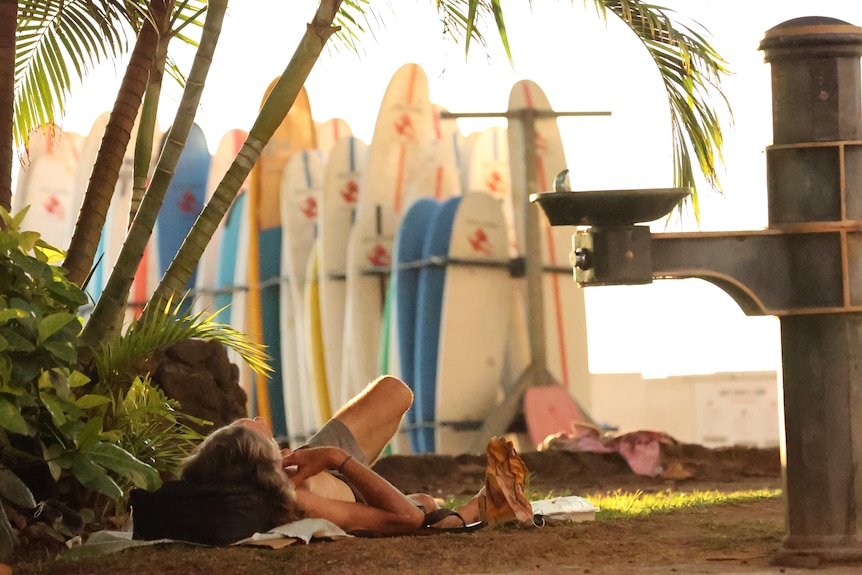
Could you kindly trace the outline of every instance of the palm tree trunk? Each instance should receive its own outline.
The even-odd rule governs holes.
[[[14,73],[16,33],[18,9],[17,0],[0,0],[0,206],[11,211],[13,149],[12,151],[14,107]]]
[[[151,5],[151,12],[154,19],[159,25],[159,42],[150,73],[148,86],[144,97],[135,146],[135,152],[133,184],[129,222],[130,226],[135,217],[146,189],[152,156],[154,136],[165,65],[167,57],[168,45],[172,36],[171,31],[171,16],[176,0],[154,0]]]
[[[175,120],[170,129],[152,179],[106,286],[82,334],[83,341],[92,346],[108,337],[116,328],[116,320],[125,305],[134,276],[143,254],[192,125],[221,30],[228,0],[209,0],[206,20],[200,42],[182,97]]]
[[[92,266],[103,226],[119,174],[123,159],[146,88],[151,67],[158,43],[158,34],[148,19],[144,19],[124,77],[99,149],[72,239],[63,266],[68,272],[68,279],[79,286],[83,284]]]
[[[342,0],[322,0],[314,17],[293,56],[262,107],[245,143],[187,236],[141,316],[141,321],[145,321],[149,314],[163,308],[169,299],[183,292],[204,250],[266,144],[287,115],[329,37],[339,29],[332,25]]]

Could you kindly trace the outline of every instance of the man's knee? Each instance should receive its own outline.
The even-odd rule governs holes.
[[[406,412],[412,404],[413,400],[413,393],[407,385],[403,381],[396,377],[389,375],[383,375],[373,382],[373,386],[381,391],[386,397],[389,404],[393,406],[397,406],[402,412]]]

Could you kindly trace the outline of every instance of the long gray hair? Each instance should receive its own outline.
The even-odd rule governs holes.
[[[183,479],[199,483],[208,484],[256,486],[276,505],[285,511],[280,516],[282,524],[302,518],[304,514],[297,504],[294,487],[284,472],[280,470],[281,454],[275,442],[252,430],[239,425],[231,425],[216,430],[203,441],[186,461],[181,475]]]

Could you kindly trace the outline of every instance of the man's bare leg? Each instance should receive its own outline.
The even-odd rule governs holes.
[[[385,447],[398,431],[402,418],[413,402],[413,394],[406,384],[396,377],[385,375],[373,381],[359,394],[335,414],[332,418],[338,420],[349,428],[370,464],[378,458]]]

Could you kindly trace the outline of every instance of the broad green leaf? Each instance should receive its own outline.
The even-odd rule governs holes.
[[[32,435],[24,417],[22,416],[18,406],[5,397],[0,394],[0,426],[7,430],[20,435]]]
[[[35,246],[37,241],[40,237],[40,234],[38,232],[30,231],[25,231],[20,234],[19,244],[22,250],[28,253],[32,251]]]
[[[22,310],[15,308],[10,308],[6,309],[0,310],[0,323],[4,323],[12,319],[20,319],[26,317],[26,313]]]
[[[40,395],[43,404],[50,414],[55,425],[60,427],[66,423],[67,419],[60,398],[50,392],[46,392]]]
[[[117,500],[122,498],[123,494],[122,490],[113,479],[86,454],[78,452],[72,452],[73,462],[71,468],[75,476],[83,486],[103,494],[113,499]]]
[[[158,472],[155,468],[143,463],[127,451],[115,445],[104,442],[100,442],[87,449],[86,453],[91,457],[93,462],[128,478],[136,486],[149,490],[155,490],[162,484]]]
[[[71,388],[76,388],[85,385],[91,381],[89,377],[77,370],[73,370],[68,377],[68,383]]]
[[[111,399],[107,396],[95,394],[86,394],[77,399],[76,404],[82,409],[88,409],[104,405],[110,403]]]
[[[23,481],[9,469],[0,465],[0,497],[11,502],[19,507],[31,509],[35,507],[36,503],[32,493]]]
[[[89,419],[78,428],[76,430],[74,437],[79,450],[83,452],[91,449],[93,445],[99,443],[100,439],[100,433],[102,429],[102,417],[94,417]]]
[[[7,344],[7,350],[11,352],[31,352],[35,350],[35,346],[32,342],[13,330],[8,328],[0,328],[0,337],[3,337]]]
[[[51,475],[54,481],[58,481],[61,475],[63,466],[61,465],[60,458],[63,452],[62,446],[56,443],[52,443],[49,447],[40,441],[43,459],[47,464]]]
[[[77,316],[70,313],[55,313],[45,317],[38,323],[38,333],[39,341],[44,341],[59,331],[69,323],[77,320]]]
[[[77,352],[72,341],[58,341],[56,342],[50,341],[42,343],[42,347],[58,360],[64,365],[70,365],[75,363],[77,359]]]

